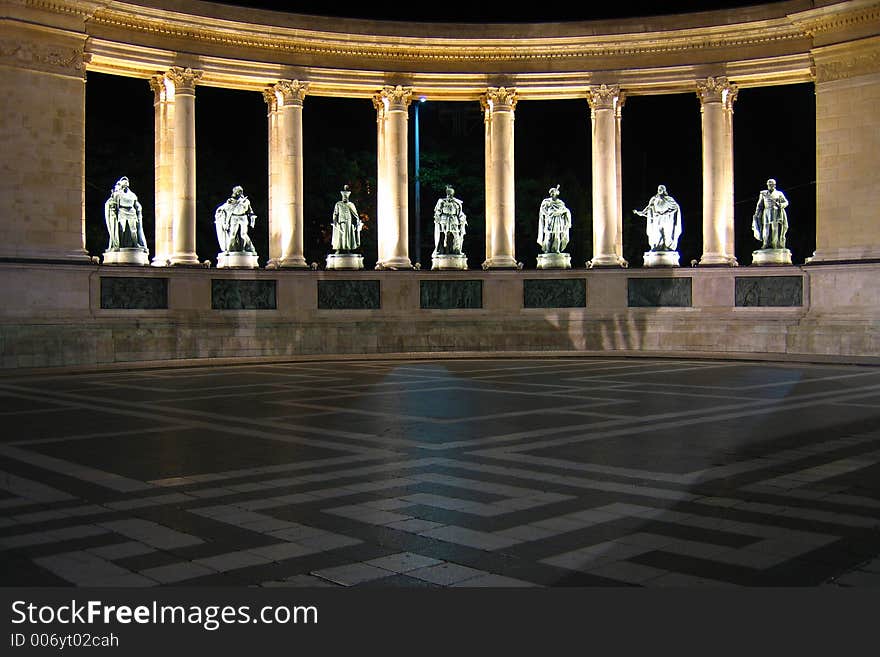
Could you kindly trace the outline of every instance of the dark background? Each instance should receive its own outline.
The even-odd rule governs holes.
[[[799,264],[815,250],[815,98],[812,84],[740,89],[734,108],[734,139],[736,255],[741,265],[747,265],[759,244],[752,238],[750,223],[758,194],[772,176],[790,201],[788,247]],[[640,266],[647,246],[643,219],[633,216],[632,209],[642,209],[661,183],[682,206],[683,232],[678,248],[683,266],[702,254],[702,192],[700,104],[696,94],[628,97],[622,113],[622,174],[624,257],[634,267]],[[535,268],[538,207],[552,185],[561,184],[561,197],[573,212],[570,251],[575,268],[592,257],[590,116],[587,99],[558,101],[519,101],[515,111],[516,257],[528,268]],[[307,96],[303,112],[304,146],[304,250],[307,261],[322,263],[329,248],[329,220],[343,184],[351,185],[352,197],[365,223],[362,249],[368,269],[376,261],[376,116],[370,100]],[[196,96],[197,202],[197,250],[200,259],[215,260],[218,249],[213,221],[214,209],[228,198],[234,185],[242,185],[258,217],[252,236],[263,266],[268,258],[268,173],[267,108],[260,93],[198,86]],[[107,245],[102,206],[116,180],[126,174],[144,209],[144,227],[152,255],[154,247],[153,95],[146,80],[91,73],[87,76],[86,173],[87,250],[97,256]],[[433,241],[433,206],[450,183],[463,201],[469,224],[464,246],[471,269],[478,268],[485,257],[483,117],[478,102],[431,102],[420,103],[421,241],[418,257],[415,249],[414,102],[410,108],[410,257],[429,267]],[[507,22],[622,17],[710,8],[709,3],[672,2],[662,6],[625,2],[599,8],[572,5],[565,14],[547,4],[504,11]],[[416,20],[501,20],[500,10],[485,6],[456,13],[448,6],[408,7],[406,16]],[[350,17],[400,18],[400,7],[381,5],[345,12]],[[328,6],[317,11],[312,3],[289,3],[290,11],[331,15],[342,11]],[[244,1],[247,6],[279,6],[267,0]],[[742,2],[711,2],[712,7],[732,7]]]

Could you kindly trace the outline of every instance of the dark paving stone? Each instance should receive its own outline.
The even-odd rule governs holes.
[[[338,457],[345,454],[336,450],[319,448],[254,438],[246,440],[239,436],[216,434],[200,429],[175,429],[122,439],[118,437],[95,438],[63,443],[50,443],[32,446],[32,450],[55,458],[59,458],[140,480],[148,480],[262,466],[280,462],[297,462]]]

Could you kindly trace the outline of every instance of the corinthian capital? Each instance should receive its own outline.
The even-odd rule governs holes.
[[[625,95],[620,89],[619,85],[610,85],[602,84],[599,86],[592,86],[587,88],[587,99],[592,111],[603,109],[608,109],[618,111],[622,108],[625,99]]]
[[[513,88],[497,87],[489,87],[487,90],[480,98],[481,105],[487,113],[499,110],[507,110],[512,111],[514,110],[518,99],[516,90]]]
[[[281,80],[263,90],[263,96],[265,101],[269,106],[270,111],[274,111],[283,106],[297,105],[302,106],[309,87],[309,83],[296,80]]]
[[[400,111],[405,111],[408,107],[411,101],[412,95],[412,87],[394,86],[389,86],[384,87],[373,96],[373,104],[379,114],[392,109]]]
[[[702,103],[720,102],[724,105],[725,109],[732,109],[739,88],[734,84],[730,83],[726,77],[708,77],[705,81],[701,80],[697,80],[697,95]]]
[[[196,83],[203,75],[203,71],[190,68],[176,67],[172,67],[166,72],[165,77],[171,81],[174,85],[176,92],[185,92],[194,93]]]

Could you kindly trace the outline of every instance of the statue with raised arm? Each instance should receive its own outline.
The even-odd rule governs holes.
[[[341,191],[341,200],[335,203],[331,223],[332,232],[331,243],[334,253],[327,255],[327,269],[363,269],[363,257],[359,254],[354,253],[361,245],[361,232],[363,223],[353,202],[349,200],[351,192],[348,185],[344,185]]]
[[[680,207],[676,201],[668,194],[665,185],[659,185],[656,193],[649,201],[644,210],[633,210],[634,215],[646,218],[646,232],[650,251],[676,251],[682,227]]]
[[[109,236],[109,243],[104,255],[104,263],[109,264],[148,264],[148,249],[143,229],[143,216],[142,207],[136,195],[130,188],[129,178],[123,176],[115,184],[110,196],[105,203],[104,209],[105,221]]]
[[[646,231],[649,247],[649,251],[644,254],[645,266],[679,266],[679,256],[677,252],[677,246],[682,230],[682,223],[680,206],[668,193],[665,185],[659,185],[656,193],[649,201],[644,210],[633,210],[633,214],[646,219]]]
[[[438,200],[434,208],[435,240],[435,248],[432,254],[432,269],[467,269],[466,257],[463,252],[463,241],[466,233],[467,223],[466,215],[463,210],[463,202],[454,196],[455,189],[448,184],[445,189],[446,196]]]

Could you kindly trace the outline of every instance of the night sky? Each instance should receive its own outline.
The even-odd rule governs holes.
[[[740,90],[734,109],[736,257],[743,266],[751,263],[751,252],[760,246],[751,235],[750,221],[758,195],[768,177],[774,177],[789,200],[789,245],[795,263],[801,263],[815,250],[815,97],[812,83]],[[700,105],[695,93],[658,96],[629,96],[624,107],[622,128],[624,256],[634,268],[640,265],[647,246],[643,220],[633,216],[664,183],[682,207],[684,232],[678,244],[683,266],[700,257],[702,196]],[[591,153],[589,107],[585,100],[519,101],[515,116],[516,180],[516,257],[528,268],[535,268],[538,208],[549,187],[561,184],[561,196],[574,214],[569,250],[574,267],[582,267],[591,256]],[[267,109],[260,93],[198,86],[196,97],[197,200],[197,248],[200,259],[215,259],[218,251],[212,215],[237,184],[243,186],[258,216],[253,238],[263,266],[268,257]],[[339,189],[346,183],[353,187],[352,200],[366,220],[362,249],[368,269],[375,264],[376,122],[370,100],[308,96],[304,105],[305,259],[321,263],[329,248],[326,231]],[[116,179],[127,175],[144,208],[145,231],[153,254],[153,97],[147,81],[89,72],[87,79],[86,192],[87,249],[97,256],[107,247],[102,207]],[[478,102],[430,102],[420,105],[421,211],[421,263],[429,268],[433,239],[432,208],[449,182],[464,203],[470,227],[464,245],[471,269],[478,269],[485,256],[483,120]],[[547,4],[524,7],[505,17],[489,6],[458,13],[448,4],[406,9],[410,20],[486,20],[527,21],[604,18],[661,13],[641,3],[621,3],[601,9]],[[413,184],[414,106],[410,110],[410,256],[415,261]],[[399,4],[364,5],[374,18],[398,18]],[[662,13],[708,8],[708,3],[664,2]],[[314,10],[315,3],[287,3],[293,12],[330,14],[329,6]],[[272,0],[254,0],[238,3],[268,8]],[[711,6],[736,6],[737,2],[712,2]]]

